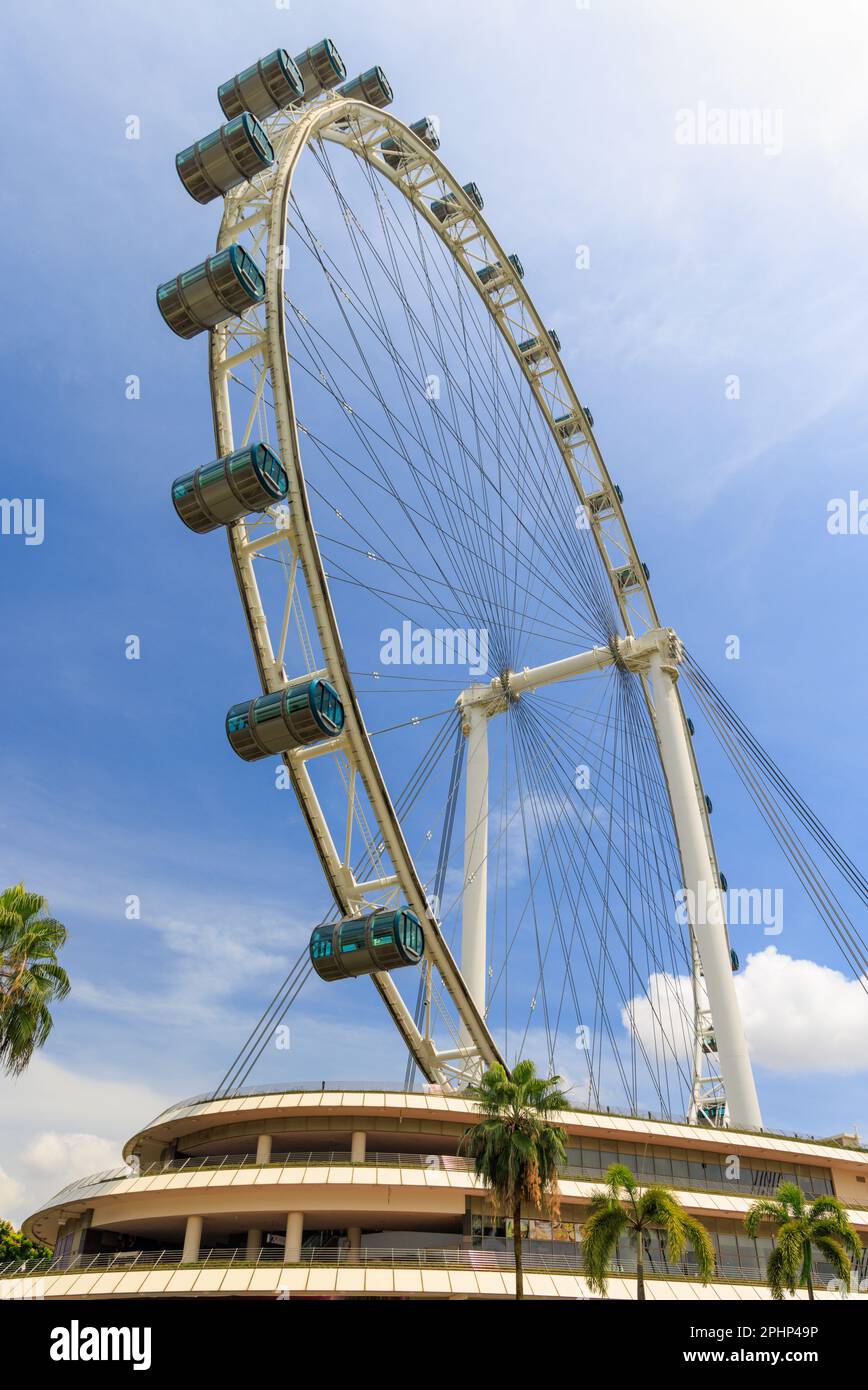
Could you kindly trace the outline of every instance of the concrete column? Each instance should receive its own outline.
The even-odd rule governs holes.
[[[351,1160],[354,1162],[364,1162],[366,1157],[366,1132],[362,1131],[354,1131],[351,1137]]]
[[[268,1134],[262,1134],[257,1138],[256,1159],[256,1163],[260,1165],[268,1164],[271,1160],[272,1148],[272,1136]]]
[[[347,1232],[349,1245],[349,1256],[351,1260],[357,1260],[359,1252],[361,1248],[361,1228],[357,1226],[349,1227]]]
[[[261,1248],[262,1242],[262,1231],[255,1228],[248,1229],[246,1248],[246,1255],[248,1260],[256,1259]]]
[[[188,1264],[197,1262],[199,1258],[203,1221],[203,1217],[190,1215],[187,1219],[184,1238],[182,1259],[182,1263]]]
[[[300,1212],[292,1212],[287,1214],[285,1253],[285,1263],[296,1263],[300,1258],[300,1254],[303,1234],[304,1220],[304,1214]]]

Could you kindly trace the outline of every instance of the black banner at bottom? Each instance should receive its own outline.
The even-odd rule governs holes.
[[[346,1335],[356,1318],[369,1320],[372,1301],[401,1311],[404,1334],[410,1317],[435,1314],[434,1302],[448,1301],[466,1305],[455,1309],[455,1330],[463,1339],[472,1333],[474,1299],[327,1298],[225,1298],[0,1301],[0,1321],[6,1365],[17,1344],[35,1377],[97,1374],[102,1370],[164,1376],[194,1369],[222,1373],[272,1363],[290,1371],[287,1353],[303,1357],[307,1376],[316,1371],[306,1363],[319,1352],[330,1376],[344,1359],[357,1367],[365,1345]],[[603,1349],[616,1365],[634,1364],[666,1371],[680,1367],[730,1366],[807,1367],[825,1376],[861,1360],[868,1297],[810,1300],[705,1301],[525,1300],[520,1311],[535,1338],[536,1318],[545,1314],[565,1337],[583,1339],[572,1346],[580,1356],[583,1340],[594,1360]],[[497,1302],[512,1321],[504,1325],[504,1351],[521,1343],[521,1328],[515,1321],[514,1299],[486,1300],[486,1337],[479,1355],[501,1356],[489,1341]],[[372,1336],[379,1337],[378,1354],[387,1353],[389,1323],[381,1317],[366,1333],[367,1355],[373,1359]],[[341,1301],[340,1327],[327,1321],[330,1304]],[[287,1337],[303,1338],[322,1327],[322,1336],[288,1348]],[[441,1309],[437,1329],[438,1340],[452,1330]],[[435,1342],[431,1369],[438,1364]],[[534,1354],[535,1340],[525,1350]]]

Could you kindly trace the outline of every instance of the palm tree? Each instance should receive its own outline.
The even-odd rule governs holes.
[[[606,1188],[592,1194],[588,1217],[583,1227],[584,1266],[591,1289],[605,1296],[609,1269],[620,1239],[625,1233],[633,1240],[636,1250],[637,1300],[645,1300],[644,1273],[644,1244],[646,1232],[656,1228],[665,1235],[668,1262],[675,1265],[681,1257],[685,1244],[689,1245],[696,1259],[698,1278],[706,1285],[714,1275],[715,1259],[713,1244],[705,1227],[687,1212],[670,1188],[660,1185],[650,1185],[641,1190],[632,1172],[627,1166],[615,1162],[606,1171]]]
[[[71,988],[68,976],[57,960],[57,953],[67,939],[67,930],[61,923],[46,915],[46,899],[18,885],[0,892],[0,1068],[13,1075],[21,1074],[31,1060],[34,1050],[44,1044],[52,1028],[50,1004],[65,997]]]
[[[765,1198],[755,1201],[745,1216],[744,1225],[747,1234],[754,1240],[762,1222],[776,1226],[775,1245],[767,1261],[767,1280],[773,1299],[782,1300],[786,1290],[794,1294],[797,1287],[807,1286],[809,1300],[813,1300],[812,1256],[814,1247],[824,1256],[840,1279],[849,1282],[851,1263],[861,1258],[862,1250],[859,1238],[847,1219],[845,1205],[833,1196],[820,1196],[810,1203],[796,1182],[783,1182],[778,1186],[775,1199]]]
[[[465,1133],[460,1146],[473,1160],[475,1174],[488,1186],[494,1214],[512,1214],[517,1299],[523,1298],[523,1275],[521,1220],[522,1204],[529,1205],[556,1220],[559,1212],[558,1169],[566,1163],[566,1132],[548,1121],[551,1114],[569,1109],[568,1101],[559,1089],[560,1077],[538,1077],[533,1061],[520,1061],[509,1076],[501,1065],[495,1064],[470,1092],[482,1111],[482,1118]]]

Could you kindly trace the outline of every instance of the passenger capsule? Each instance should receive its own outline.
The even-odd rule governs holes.
[[[190,195],[199,203],[206,204],[269,167],[274,159],[274,150],[261,125],[248,111],[242,114],[176,155],[176,167],[182,182]]]
[[[330,684],[321,678],[297,682],[280,691],[267,694],[232,706],[226,715],[226,733],[232,748],[244,760],[251,761],[337,736],[344,726],[344,709],[338,694]]]
[[[580,415],[568,413],[555,418],[555,424],[558,433],[565,443],[577,435],[583,436],[585,432],[584,427],[584,418]],[[591,418],[588,414],[589,423],[593,424]]]
[[[202,263],[159,286],[157,293],[158,307],[167,325],[180,337],[188,339],[234,316],[238,316],[265,298],[265,280],[253,260],[242,247],[234,244],[210,256]]]
[[[387,107],[393,101],[393,91],[380,66],[376,66],[342,84],[338,90],[341,96],[364,102],[379,108]]]
[[[496,261],[477,270],[477,276],[485,286],[494,280],[503,277],[503,267],[500,261]],[[520,279],[524,278],[524,267],[517,254],[510,254],[507,259]]]
[[[730,962],[733,973],[737,972],[740,967],[740,963],[739,958],[736,952],[733,948],[730,948]]]
[[[604,489],[587,495],[585,500],[587,512],[593,517],[599,517],[608,516],[614,513],[615,509],[614,497],[617,496],[619,501],[623,500],[616,484],[612,490]]]
[[[388,137],[382,141],[380,146],[384,159],[393,169],[397,169],[405,162],[414,158],[414,152],[404,147],[394,137]],[[424,117],[411,124],[409,128],[432,150],[436,151],[440,145],[440,139],[434,124],[430,117]]]
[[[172,500],[179,518],[194,532],[207,533],[222,525],[228,525],[253,512],[262,512],[287,496],[288,478],[280,459],[266,444],[261,442],[196,469],[176,479],[172,486]]]
[[[548,355],[547,343],[538,337],[534,337],[519,344],[518,349],[525,360],[530,363],[537,363]],[[559,338],[555,330],[547,330],[548,338],[559,353],[561,345]]]
[[[463,214],[463,210],[454,191],[449,191],[442,200],[435,200],[431,205],[431,212],[441,223]],[[485,205],[478,187],[473,181],[463,186],[463,191],[480,212]]]
[[[324,39],[296,56],[294,62],[303,80],[305,102],[312,100],[325,90],[333,88],[346,77],[346,67],[333,42],[329,39]]]
[[[625,593],[635,591],[641,587],[641,581],[636,569],[633,564],[629,564],[612,570],[612,576],[620,592]]]
[[[261,120],[284,108],[296,104],[304,95],[304,80],[294,60],[281,47],[222,84],[218,89],[218,101],[227,118],[234,118],[247,110]]]
[[[704,798],[706,808],[708,815],[711,815],[713,810],[713,804],[710,797],[706,794]]]
[[[728,893],[728,882],[726,876],[721,871],[719,874],[719,880],[721,889],[724,893]]]
[[[335,923],[317,926],[312,933],[309,946],[310,960],[317,974],[326,981],[355,977],[417,964],[424,955],[424,937],[418,917],[406,908],[374,912],[362,917],[346,918]]]

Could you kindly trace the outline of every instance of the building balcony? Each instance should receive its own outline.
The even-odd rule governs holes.
[[[461,1297],[466,1296],[512,1296],[515,1265],[510,1241],[496,1248],[471,1248],[460,1244],[438,1248],[304,1248],[298,1260],[286,1264],[282,1249],[265,1247],[252,1256],[242,1249],[202,1249],[196,1262],[185,1263],[181,1249],[128,1251],[0,1265],[0,1299],[209,1295],[270,1297],[348,1295]],[[646,1267],[647,1298],[770,1298],[757,1270],[734,1262],[720,1266],[710,1286],[699,1285],[688,1257],[673,1267],[659,1260]],[[529,1297],[591,1298],[584,1276],[581,1247],[542,1253],[526,1242],[523,1260]],[[613,1261],[608,1297],[618,1299],[635,1299],[635,1257]],[[826,1289],[832,1273],[819,1264],[814,1271],[818,1297],[841,1297],[840,1292]]]

